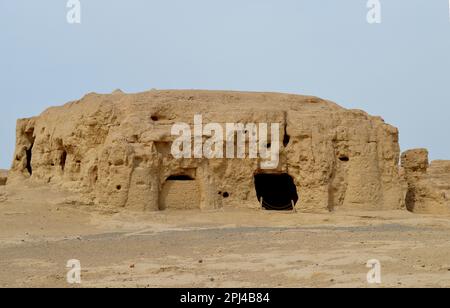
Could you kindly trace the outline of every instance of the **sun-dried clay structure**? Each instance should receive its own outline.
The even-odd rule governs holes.
[[[361,110],[347,110],[332,102],[313,97],[283,94],[204,91],[152,91],[136,94],[124,94],[119,90],[107,95],[89,94],[80,100],[49,109],[37,117],[19,120],[17,126],[17,142],[14,160],[9,178],[56,184],[68,189],[78,191],[94,204],[140,210],[156,211],[167,209],[215,209],[223,207],[238,207],[257,208],[261,206],[272,209],[288,209],[293,203],[301,211],[321,211],[362,209],[377,210],[405,208],[406,184],[399,171],[400,150],[398,130],[378,117],[370,116]],[[274,170],[262,169],[260,159],[175,159],[171,153],[171,144],[175,137],[171,135],[171,126],[177,122],[192,123],[195,114],[202,114],[204,122],[229,123],[280,123],[280,165]]]
[[[8,176],[8,172],[5,170],[0,170],[0,186],[2,186],[6,185]]]
[[[437,160],[429,164],[428,153],[427,149],[413,149],[402,154],[402,166],[408,185],[408,189],[406,197],[406,206],[409,211],[420,213],[450,213],[450,161]]]

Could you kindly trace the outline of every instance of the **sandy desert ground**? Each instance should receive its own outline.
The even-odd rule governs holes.
[[[76,203],[70,194],[47,187],[32,187],[25,183],[20,186],[0,186],[0,287],[74,287],[66,282],[66,264],[69,259],[79,259],[82,266],[82,284],[76,287],[375,287],[368,284],[366,262],[370,259],[379,259],[382,266],[382,287],[450,287],[450,217],[417,215],[406,212],[382,212],[310,214],[227,209],[207,212],[193,211],[172,211],[148,213],[94,209]]]

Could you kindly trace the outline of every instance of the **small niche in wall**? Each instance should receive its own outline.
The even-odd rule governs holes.
[[[60,163],[61,169],[63,172],[65,169],[67,157],[67,152],[64,150],[61,155],[60,159]]]
[[[167,180],[168,181],[191,181],[195,180],[191,177],[187,175],[174,175],[170,176]]]
[[[291,137],[290,136],[287,132],[288,128],[287,129],[287,124],[285,124],[284,130],[283,145],[285,148],[288,147],[288,146],[290,142]]]
[[[166,157],[171,155],[171,144],[170,142],[158,141],[159,142],[155,142],[155,145],[157,152],[161,154]]]
[[[340,161],[345,162],[349,162],[350,158],[348,156],[344,155],[342,156],[340,156],[339,159]]]

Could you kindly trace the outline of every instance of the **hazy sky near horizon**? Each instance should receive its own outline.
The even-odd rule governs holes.
[[[400,129],[402,150],[418,147],[429,148],[432,159],[450,159],[450,24],[448,0],[382,0],[382,24],[372,26],[366,22],[367,0],[232,0],[222,1],[200,0],[134,0],[130,1],[108,0],[80,0],[82,7],[81,25],[73,25],[66,23],[67,1],[0,0],[0,143],[1,149],[0,168],[9,168],[13,157],[16,119],[40,114],[46,108],[80,98],[88,92],[108,93],[118,88],[126,92],[136,92],[151,89],[212,89],[285,92],[320,96],[335,101],[344,107],[362,109],[383,118]]]

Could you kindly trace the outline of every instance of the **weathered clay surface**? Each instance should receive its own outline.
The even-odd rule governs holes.
[[[1,203],[7,200],[7,194],[5,190],[5,186],[7,183],[8,176],[8,172],[9,171],[0,169],[0,203]]]
[[[406,198],[406,205],[408,210],[418,213],[450,213],[450,161],[434,161],[429,164],[428,153],[427,149],[413,149],[402,154],[402,166],[408,185],[408,190]]]
[[[0,168],[0,186],[2,186],[6,185],[8,176],[8,171],[4,170],[1,170]]]
[[[315,211],[342,209],[395,209],[404,207],[404,189],[399,173],[399,158],[398,129],[387,124],[379,117],[373,117],[360,110],[347,110],[331,102],[312,97],[283,94],[199,91],[155,91],[129,95],[118,91],[110,95],[90,94],[79,100],[60,107],[50,108],[38,117],[19,120],[17,124],[17,144],[10,179],[51,183],[76,191],[98,205],[155,211],[169,207],[164,200],[177,199],[170,188],[180,189],[189,208],[196,204],[203,209],[212,209],[224,206],[259,207],[254,184],[254,174],[269,172],[260,169],[260,161],[253,159],[174,159],[170,153],[172,138],[170,131],[172,124],[179,122],[193,123],[194,114],[203,114],[203,122],[234,123],[281,123],[281,164],[271,173],[288,173],[293,179],[299,194],[298,210]],[[194,181],[187,184],[167,180],[172,176],[187,176]]]

